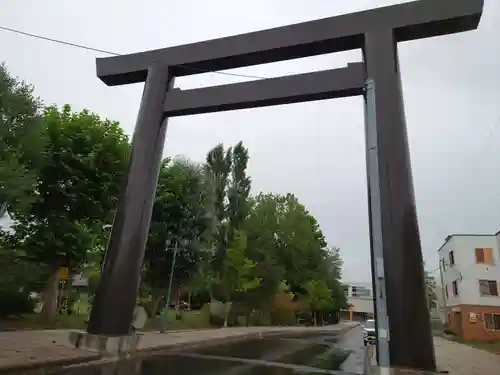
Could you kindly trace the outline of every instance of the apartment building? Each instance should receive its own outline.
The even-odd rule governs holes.
[[[343,311],[341,315],[344,319],[363,321],[373,317],[374,311],[374,307],[372,287],[372,283],[360,282],[344,282],[343,284],[344,292],[348,298],[348,301],[352,307],[350,310]]]
[[[445,318],[451,329],[460,337],[466,340],[495,340],[500,339],[500,298],[499,293],[500,271],[500,231],[495,234],[488,235],[466,234],[454,234],[447,237],[444,243],[438,251],[440,263],[440,272],[442,280],[442,293],[444,297],[444,308]]]

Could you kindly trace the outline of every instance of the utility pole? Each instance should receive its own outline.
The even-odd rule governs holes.
[[[389,327],[389,319],[387,309],[387,297],[385,284],[386,282],[384,269],[382,224],[380,194],[379,167],[377,141],[377,134],[375,98],[375,83],[373,79],[367,79],[365,89],[365,124],[366,148],[368,183],[369,206],[370,216],[372,276],[374,297],[375,313],[375,326],[377,334],[377,359],[379,366],[386,368],[390,366]]]
[[[164,333],[168,328],[168,311],[171,297],[171,293],[173,280],[173,275],[174,275],[176,259],[178,247],[178,242],[176,239],[173,251],[173,256],[170,273],[169,283],[167,293],[166,303],[163,311],[162,318],[162,322],[161,333]],[[167,246],[167,250],[168,252],[168,248]]]

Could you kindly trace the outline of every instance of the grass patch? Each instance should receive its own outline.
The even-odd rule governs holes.
[[[33,313],[31,314],[23,314],[22,318],[13,316],[4,320],[0,320],[0,331],[25,330],[71,329],[86,329],[87,325],[85,321],[89,318],[87,314],[74,315],[61,315],[53,322],[46,322],[39,314]],[[175,330],[196,329],[211,328],[210,323],[210,314],[208,309],[186,311],[182,311],[179,320],[175,310],[170,308],[167,314],[168,318],[168,330]],[[159,330],[161,326],[161,319],[159,315],[151,322],[147,323],[142,331]],[[85,306],[82,306],[80,311],[85,310]]]
[[[47,322],[39,315],[34,313],[32,314],[23,314],[22,318],[14,317],[0,321],[0,330],[33,330],[56,329],[82,329],[86,328],[85,321],[87,317],[82,315],[78,316],[74,315],[60,316],[53,322]]]
[[[475,348],[484,350],[488,351],[497,355],[500,355],[500,340],[478,341],[458,341],[457,339],[457,343],[458,342],[471,346]]]
[[[207,328],[212,328],[210,324],[210,313],[209,309],[193,310],[180,312],[180,316],[178,316],[175,309],[168,309],[167,314],[168,330],[202,329]],[[161,327],[161,321],[162,317],[158,316],[145,326],[145,330],[159,330]]]

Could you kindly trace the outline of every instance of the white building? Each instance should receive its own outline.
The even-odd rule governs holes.
[[[0,204],[0,228],[6,230],[11,227],[12,223],[12,221],[10,217],[7,212],[6,207],[5,205]]]
[[[481,340],[500,339],[500,299],[499,292],[500,270],[500,232],[489,235],[465,234],[456,234],[448,236],[438,252],[439,256],[442,281],[442,288],[441,293],[444,297],[444,307],[446,320],[455,333],[465,339],[476,339]]]
[[[362,282],[344,282],[343,284],[346,295],[351,306],[351,310],[347,312],[349,320],[364,320],[373,317],[374,309],[374,305],[372,287],[372,283]]]

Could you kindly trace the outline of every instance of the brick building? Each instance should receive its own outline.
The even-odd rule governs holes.
[[[448,236],[439,250],[440,270],[444,299],[444,307],[445,319],[450,328],[456,335],[465,340],[500,340],[500,299],[499,292],[500,270],[500,232],[490,235],[464,234],[456,234]]]
[[[361,321],[373,318],[374,314],[374,304],[372,288],[372,284],[365,282],[344,282],[343,287],[345,295],[347,296],[348,302],[352,307],[348,310],[341,311],[340,317],[343,319]]]

